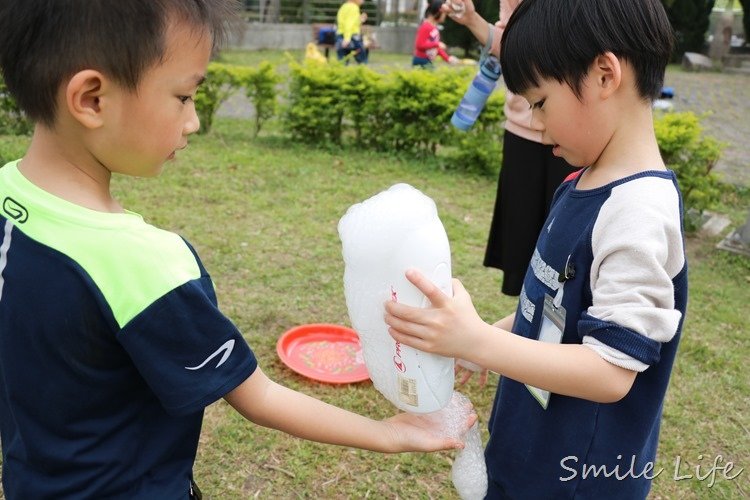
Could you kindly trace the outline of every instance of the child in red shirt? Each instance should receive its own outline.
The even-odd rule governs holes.
[[[449,56],[446,50],[446,45],[440,41],[440,33],[439,26],[446,18],[447,12],[443,10],[444,0],[432,0],[426,8],[423,22],[418,29],[416,35],[412,65],[418,67],[431,68],[436,57],[439,56],[450,64],[454,64],[458,62],[457,58],[453,56]]]

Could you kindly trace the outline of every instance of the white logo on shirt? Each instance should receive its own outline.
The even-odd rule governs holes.
[[[547,227],[547,229],[548,233],[549,233],[553,224],[555,220],[555,218],[553,218],[550,223]]]
[[[0,298],[2,297],[2,293],[4,285],[4,279],[3,272],[5,267],[7,263],[7,257],[8,251],[10,247],[11,241],[11,234],[13,227],[11,220],[7,220],[4,229],[4,237],[2,243],[0,246]]]
[[[185,367],[186,369],[191,370],[198,370],[204,366],[215,357],[222,353],[222,351],[226,351],[221,358],[215,368],[217,368],[223,364],[227,359],[230,355],[233,349],[235,342],[234,338],[225,343],[214,352],[206,358],[204,362],[199,365],[192,367]]]

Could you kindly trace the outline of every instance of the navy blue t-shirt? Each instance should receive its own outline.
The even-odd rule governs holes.
[[[489,424],[490,438],[485,452],[490,482],[489,498],[537,499],[585,498],[630,500],[647,497],[652,478],[660,468],[655,462],[663,404],[687,306],[687,270],[681,221],[682,207],[675,175],[666,171],[646,171],[596,189],[578,190],[575,179],[564,183],[557,192],[525,278],[512,332],[537,340],[542,322],[545,297],[558,298],[566,312],[562,343],[587,345],[613,364],[638,372],[630,392],[619,402],[604,404],[552,393],[545,410],[526,385],[505,377],[500,380]],[[558,279],[568,266],[573,271],[563,285]]]
[[[249,377],[257,366],[254,355],[235,326],[218,309],[213,284],[192,247],[177,235],[148,225],[135,213],[111,214],[89,210],[50,195],[25,179],[14,162],[0,169],[0,425],[3,459],[3,487],[6,498],[187,498],[205,406],[225,395]]]

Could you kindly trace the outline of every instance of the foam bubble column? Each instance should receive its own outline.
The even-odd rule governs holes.
[[[359,335],[367,368],[376,389],[399,409],[413,413],[430,414],[430,418],[439,418],[443,428],[459,429],[468,416],[470,405],[465,397],[453,392],[454,380],[454,360],[415,349],[397,342],[388,334],[383,305],[389,299],[417,307],[427,307],[429,303],[425,296],[405,278],[405,270],[412,268],[419,270],[447,295],[452,295],[450,247],[434,201],[408,184],[396,184],[389,189],[351,207],[339,222],[338,229],[342,243],[345,266],[344,283],[346,301],[352,325]],[[486,472],[478,429],[476,424],[465,439],[466,447],[454,460],[453,481],[463,499],[482,498],[486,489]],[[476,469],[472,474],[483,476],[484,488],[481,496],[464,495],[458,484],[465,484],[475,489],[482,484],[459,464],[469,464]]]

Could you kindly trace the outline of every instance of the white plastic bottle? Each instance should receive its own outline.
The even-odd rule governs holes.
[[[442,408],[450,401],[454,383],[454,359],[423,352],[397,342],[388,334],[384,318],[384,301],[391,300],[422,308],[430,304],[425,296],[405,278],[405,270],[412,268],[418,269],[446,294],[452,294],[450,250],[447,236],[432,199],[407,184],[396,184],[389,189],[351,207],[339,222],[338,229],[342,243],[345,266],[344,281],[346,301],[352,326],[359,334],[368,371],[376,389],[401,410],[417,413],[432,413]]]

